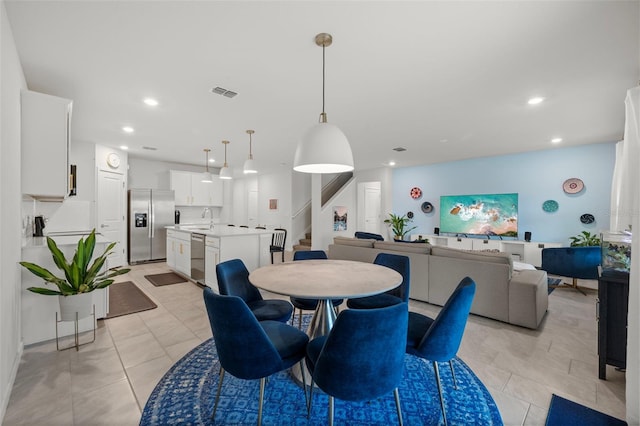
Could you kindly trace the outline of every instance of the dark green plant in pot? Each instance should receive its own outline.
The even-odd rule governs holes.
[[[20,262],[20,264],[35,275],[56,286],[59,290],[43,287],[30,287],[26,289],[37,294],[59,296],[67,296],[91,292],[98,289],[106,288],[115,281],[111,278],[130,272],[129,268],[115,268],[101,272],[107,258],[116,243],[111,243],[106,249],[103,254],[98,257],[90,264],[96,242],[95,228],[86,239],[80,238],[75,254],[71,262],[67,262],[67,260],[53,239],[47,236],[47,244],[55,264],[64,274],[64,278],[55,275],[47,269],[30,262]]]
[[[574,247],[597,246],[601,245],[601,241],[597,234],[592,234],[587,231],[583,231],[576,236],[569,237],[571,241],[569,246]]]
[[[394,235],[394,239],[399,240],[403,240],[407,233],[416,228],[415,226],[407,229],[405,229],[411,220],[404,215],[400,216],[390,213],[389,218],[384,220],[384,224],[385,223],[391,226]]]

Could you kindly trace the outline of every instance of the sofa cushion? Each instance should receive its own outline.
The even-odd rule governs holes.
[[[430,254],[432,245],[426,243],[416,244],[407,244],[399,242],[375,241],[373,247],[380,250],[386,250],[399,252],[403,252],[425,254]]]
[[[461,259],[502,264],[509,264],[510,278],[513,270],[513,261],[511,255],[508,253],[496,253],[490,252],[470,251],[438,246],[433,246],[430,253],[435,256],[441,256],[457,258]]]
[[[360,247],[373,248],[376,240],[372,239],[361,239],[345,237],[334,237],[334,244],[354,246]]]

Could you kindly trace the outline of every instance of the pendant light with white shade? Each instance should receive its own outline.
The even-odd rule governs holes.
[[[220,170],[219,178],[228,180],[233,178],[231,169],[229,167],[227,161],[227,145],[231,142],[224,140],[221,142],[224,144],[225,150],[225,158],[223,166]]]
[[[332,35],[325,33],[321,33],[315,36],[315,43],[323,49],[322,111],[319,123],[312,127],[304,134],[297,147],[294,159],[294,171],[309,173],[340,173],[354,170],[353,156],[348,140],[342,131],[336,126],[327,122],[327,116],[324,110],[325,98],[325,48],[332,44]]]
[[[256,132],[253,130],[246,130],[246,133],[249,134],[250,140],[250,147],[249,156],[247,160],[245,161],[244,165],[243,170],[245,174],[252,174],[257,173],[257,169],[256,169],[254,160],[252,154],[252,140],[251,136]]]
[[[206,183],[212,183],[212,176],[210,172],[209,173],[208,162],[209,164],[208,156],[210,151],[211,150],[207,148],[203,150],[206,154],[205,171],[202,177],[201,182]]]

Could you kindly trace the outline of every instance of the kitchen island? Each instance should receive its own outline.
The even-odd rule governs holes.
[[[211,230],[209,225],[201,224],[199,225],[177,225],[167,227],[167,265],[173,270],[199,283],[210,287],[217,292],[218,287],[215,269],[218,263],[237,258],[242,260],[250,272],[261,266],[270,265],[270,255],[269,248],[273,231],[259,229],[235,227],[223,225],[215,225]]]
[[[25,345],[56,339],[56,312],[59,319],[59,306],[58,297],[38,294],[27,290],[28,286],[56,288],[53,284],[45,284],[44,280],[34,275],[25,268],[21,268],[22,340]],[[64,272],[60,271],[54,263],[51,253],[47,245],[46,237],[33,237],[24,241],[22,249],[22,260],[40,265],[59,277],[64,277]],[[79,238],[86,238],[87,234],[78,233],[70,235],[50,235],[69,262],[73,258]],[[108,288],[93,291],[93,302],[95,306],[95,319],[105,318],[108,312]],[[110,242],[104,236],[97,234],[94,252],[94,258],[102,254]],[[59,337],[74,335],[74,322],[61,322],[58,327]],[[93,330],[94,318],[92,316],[78,320],[79,332]]]

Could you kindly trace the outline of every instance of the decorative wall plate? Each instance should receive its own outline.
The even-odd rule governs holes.
[[[433,210],[433,205],[429,202],[423,202],[421,206],[422,211],[425,213],[431,213]]]
[[[591,224],[595,222],[595,219],[593,215],[591,214],[585,213],[587,214],[582,214],[580,217],[580,221],[584,224]]]
[[[543,202],[542,207],[543,211],[551,213],[557,211],[559,206],[558,202],[554,200],[547,200]]]
[[[412,211],[408,211],[410,212],[407,212],[407,216],[410,220],[411,219],[414,217],[414,213]]]
[[[565,193],[570,194],[574,194],[578,193],[582,191],[584,187],[584,184],[582,180],[577,178],[571,178],[566,180],[563,184],[563,189]]]
[[[415,199],[419,199],[421,197],[422,193],[421,189],[418,187],[414,187],[410,190],[410,194],[411,198]]]

